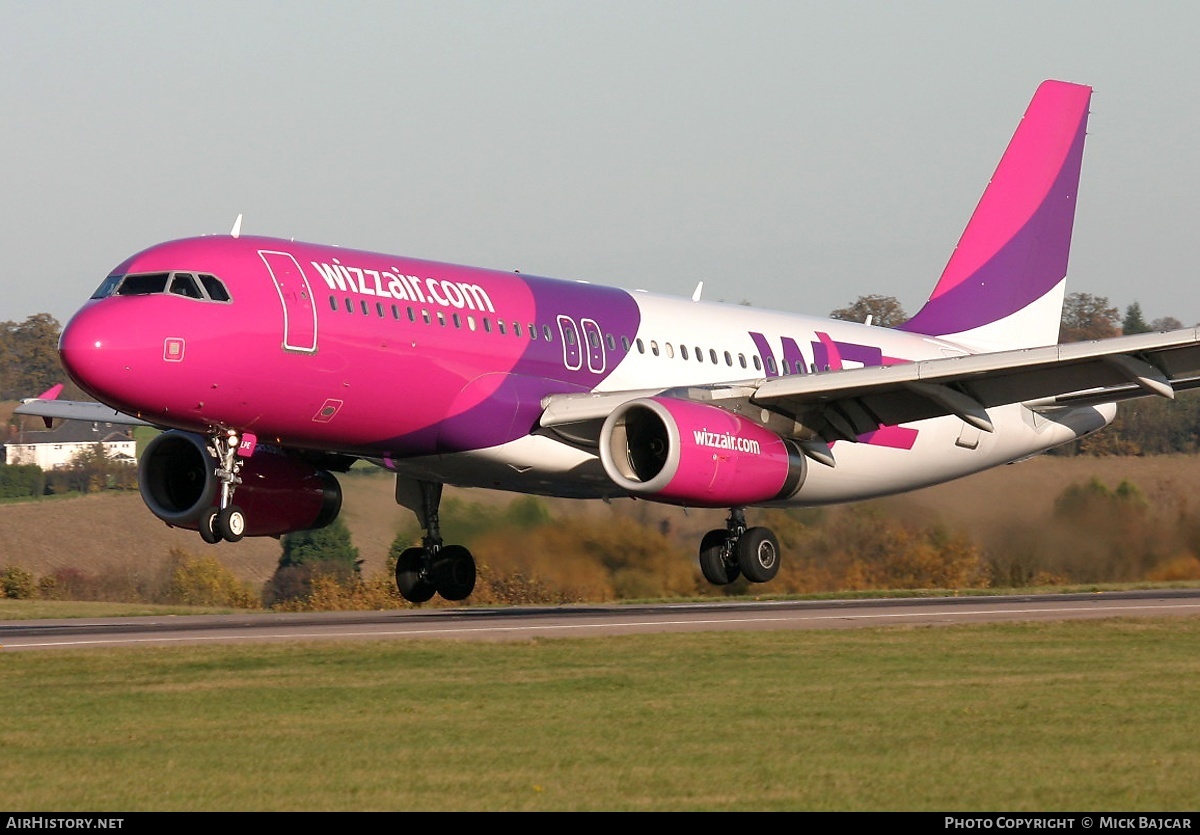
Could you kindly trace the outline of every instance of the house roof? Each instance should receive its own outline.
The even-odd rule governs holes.
[[[108,443],[133,441],[132,435],[128,428],[105,422],[95,422],[67,420],[51,430],[21,431],[7,442],[11,444],[73,444],[103,442]]]

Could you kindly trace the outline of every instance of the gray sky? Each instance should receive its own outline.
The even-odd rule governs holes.
[[[1192,2],[704,2],[458,1],[422,2],[76,2],[0,0],[0,221],[4,261],[0,321],[47,311],[64,323],[113,266],[134,252],[165,239],[229,231],[238,212],[246,214],[242,231],[686,295],[703,279],[706,297],[824,315],[866,293],[894,294],[912,314],[929,294],[1039,81],[1053,77],[1095,87],[1068,289],[1105,296],[1120,309],[1138,300],[1147,320],[1171,314],[1189,325],[1200,321],[1195,228],[1200,224],[1200,4]]]

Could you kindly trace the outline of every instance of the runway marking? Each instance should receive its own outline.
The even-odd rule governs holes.
[[[1171,609],[1200,609],[1200,603],[1177,603],[1153,606],[1092,606],[1084,602],[1079,605],[1066,607],[965,610],[945,610],[895,613],[798,615],[754,618],[719,618],[700,620],[647,620],[612,622],[594,621],[580,624],[496,626],[420,629],[395,629],[364,632],[273,632],[265,630],[254,635],[192,636],[145,638],[124,638],[120,637],[74,641],[67,640],[12,643],[0,647],[10,649],[132,644],[168,644],[172,643],[254,641],[289,639],[320,639],[408,636],[414,637],[488,632],[503,633],[568,631],[606,626],[617,628],[665,626],[699,626],[806,621],[895,620],[938,617],[950,615],[959,616],[1006,614],[1048,614],[1079,611],[1128,613],[1141,610],[1160,612]]]

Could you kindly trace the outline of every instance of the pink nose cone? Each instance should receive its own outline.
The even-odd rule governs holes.
[[[63,330],[59,344],[60,357],[68,373],[75,382],[96,398],[106,403],[119,398],[120,382],[129,378],[129,369],[124,357],[128,350],[129,329],[120,327],[112,321],[111,309],[100,303],[91,303],[75,314]]]

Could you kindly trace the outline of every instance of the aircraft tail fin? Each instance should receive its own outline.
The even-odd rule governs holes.
[[[1057,344],[1091,91],[1087,86],[1052,80],[1040,84],[945,269],[926,304],[899,329],[955,341],[974,350],[1014,349]]]

